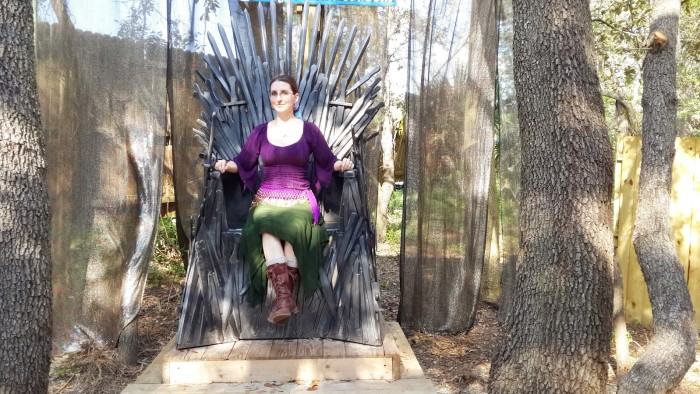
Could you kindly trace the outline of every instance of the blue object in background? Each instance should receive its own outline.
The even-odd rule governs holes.
[[[375,6],[396,6],[396,0],[309,0],[309,5],[352,5]],[[292,0],[292,3],[297,4],[304,4],[306,0]],[[269,2],[272,0],[249,0],[255,2]]]

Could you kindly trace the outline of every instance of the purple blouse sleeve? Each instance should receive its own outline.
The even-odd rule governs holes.
[[[238,173],[244,184],[244,190],[254,191],[257,186],[259,178],[258,175],[258,160],[260,153],[262,139],[261,136],[263,135],[262,131],[265,125],[264,123],[255,127],[246,141],[241,151],[233,160],[236,164],[238,168]]]
[[[314,168],[315,178],[314,186],[316,190],[320,190],[321,186],[329,186],[332,176],[334,163],[338,160],[336,156],[329,147],[320,129],[314,123],[306,123],[306,126],[309,133],[311,148],[314,158]]]

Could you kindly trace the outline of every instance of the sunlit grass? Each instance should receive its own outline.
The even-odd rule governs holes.
[[[403,190],[394,190],[391,196],[388,207],[388,213],[387,232],[385,242],[393,247],[399,247],[401,240],[401,230],[403,210]]]
[[[185,272],[184,265],[182,261],[183,251],[180,249],[177,238],[177,229],[174,217],[165,216],[160,218],[151,263],[148,270],[148,284],[152,286],[166,285],[172,283],[177,283],[185,277]]]

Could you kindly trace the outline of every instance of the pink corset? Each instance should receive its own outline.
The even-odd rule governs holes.
[[[318,224],[320,217],[320,210],[316,199],[312,191],[309,189],[302,190],[278,187],[273,187],[265,185],[261,185],[257,192],[253,201],[251,204],[251,208],[263,203],[275,206],[284,207],[288,207],[297,204],[309,203],[313,216],[313,223]]]

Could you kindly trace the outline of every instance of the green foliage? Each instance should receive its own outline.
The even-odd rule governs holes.
[[[50,372],[50,377],[53,379],[57,379],[64,378],[68,376],[73,374],[72,370],[70,368],[62,367],[58,367],[56,368],[52,368]]]
[[[182,260],[185,251],[181,250],[178,244],[177,237],[177,230],[175,218],[166,216],[159,219],[158,229],[151,263],[148,270],[148,284],[157,286],[170,284],[179,282],[186,274]]]
[[[649,32],[650,14],[651,10],[649,2],[645,0],[592,0],[591,9],[598,61],[598,69],[602,90],[622,96],[633,106],[637,123],[636,130],[631,130],[633,134],[639,134],[642,115],[641,100],[643,91],[642,80],[642,66],[646,50],[645,46]],[[700,98],[696,93],[700,88],[700,10],[700,0],[683,0],[679,24],[680,43],[677,67],[678,125],[679,136],[689,136],[700,134]],[[605,103],[606,115],[611,132],[616,134],[614,99]]]
[[[167,21],[158,9],[155,0],[143,0],[132,3],[128,10],[128,15],[121,19],[115,20],[119,25],[117,37],[147,42],[164,46],[169,43],[162,37],[161,28],[155,27]],[[170,45],[174,48],[186,49],[196,51],[203,51],[203,46],[197,43],[201,35],[197,32],[189,32],[188,23],[177,19],[168,20],[171,28],[170,35]],[[199,19],[209,21],[219,8],[218,0],[204,0],[202,15]]]
[[[386,243],[398,246],[401,240],[401,231],[403,207],[403,190],[394,190],[391,196],[388,207],[388,215],[387,232],[385,240]]]

